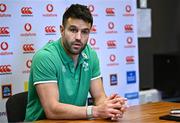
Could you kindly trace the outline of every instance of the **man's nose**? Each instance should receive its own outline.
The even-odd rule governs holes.
[[[80,40],[82,38],[81,31],[78,31],[76,34],[76,39]]]

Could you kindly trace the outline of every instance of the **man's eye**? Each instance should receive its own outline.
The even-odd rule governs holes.
[[[69,30],[74,33],[78,32],[78,30],[73,28]]]
[[[90,31],[88,30],[82,30],[81,33],[85,35],[89,34]]]

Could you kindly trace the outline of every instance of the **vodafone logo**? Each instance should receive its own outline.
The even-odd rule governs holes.
[[[133,43],[133,38],[131,37],[127,37],[126,41],[127,43],[127,45],[125,45],[125,48],[135,48],[136,47]]]
[[[24,43],[23,48],[24,53],[34,53],[35,52],[34,48],[34,44],[25,44]]]
[[[107,44],[108,48],[116,48],[116,43],[118,43],[114,40],[111,40],[107,41]]]
[[[93,13],[95,9],[94,6],[95,5],[90,4],[88,7],[89,11],[92,13]]]
[[[114,62],[116,60],[116,56],[113,54],[111,54],[109,58],[111,62]]]
[[[113,33],[118,33],[115,29],[114,31],[115,26],[114,22],[108,22],[108,30],[104,32],[108,34]]]
[[[114,10],[116,9],[112,8],[106,8],[106,10],[105,10],[107,15],[110,16],[114,16],[115,15],[115,11]]]
[[[97,45],[96,47],[96,43],[97,43],[95,38],[90,38],[89,43],[91,45],[94,50],[99,50],[100,49]]]
[[[7,5],[2,3],[0,3],[0,18],[3,17],[11,17],[11,14],[6,13],[7,9]]]
[[[116,55],[112,54],[109,56],[110,63],[109,63],[106,65],[110,67],[117,66],[120,64],[114,61],[116,61]]]
[[[125,8],[126,12],[129,13],[131,12],[131,6],[130,5],[126,5]]]
[[[7,42],[4,42],[0,43],[0,49],[5,50],[9,49],[8,48],[8,43]]]
[[[48,33],[56,33],[56,31],[55,26],[46,26],[45,28],[45,32]]]
[[[30,59],[28,60],[27,60],[25,64],[26,68],[26,69],[21,72],[24,74],[29,74],[30,73],[31,63],[32,65],[32,60]]]
[[[0,52],[0,56],[3,56],[4,55],[5,56],[6,55],[7,56],[7,55],[13,55],[13,52],[9,52],[7,51],[9,47],[8,43],[6,41],[4,41],[0,43],[0,50],[1,52]],[[2,50],[2,51],[1,50]]]
[[[0,65],[0,75],[7,74],[11,73],[12,72],[11,65]]]
[[[26,23],[24,26],[24,28],[25,32],[20,34],[20,36],[26,36],[24,37],[31,36],[36,36],[36,33],[32,32],[31,33],[32,27],[33,26],[29,23]]]
[[[46,7],[46,9],[48,12],[52,12],[54,8],[52,4],[48,4]]]
[[[134,16],[134,13],[132,13],[132,9],[131,5],[126,5],[125,8],[125,14],[124,12],[123,16]]]
[[[127,37],[127,42],[128,44],[132,44],[133,40],[133,38],[131,37]]]
[[[131,24],[126,24],[124,27],[125,31],[128,32],[133,32],[133,25]]]
[[[24,26],[24,28],[27,32],[31,31],[32,27],[30,23],[26,23]]]
[[[1,3],[0,6],[0,12],[5,12],[7,8],[7,6],[5,4]]]
[[[0,27],[0,35],[9,35],[10,31],[9,33],[9,27]]]
[[[47,13],[41,14],[45,17],[57,17],[57,14],[52,12],[55,10],[54,9],[54,6],[51,4],[47,4],[45,8]]]
[[[96,44],[96,40],[93,38],[91,38],[89,42],[91,45],[91,46],[95,46]]]
[[[32,7],[22,7],[21,9],[21,13],[25,15],[31,15],[32,13]]]
[[[95,9],[94,5],[90,4],[88,7],[89,11],[91,12],[92,16],[98,16],[98,14],[94,12],[95,10]]]
[[[26,67],[30,69],[32,62],[32,60],[27,60],[26,63]]]
[[[123,16],[134,16],[134,13],[132,13],[132,9],[131,5],[126,5],[125,8],[125,14],[124,12]]]
[[[114,30],[114,26],[115,26],[113,22],[109,22],[108,24],[108,28],[112,30],[113,28]]]

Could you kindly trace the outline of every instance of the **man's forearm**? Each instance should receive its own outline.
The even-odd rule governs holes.
[[[54,106],[52,106],[48,109],[46,110],[45,108],[46,117],[49,119],[85,119],[87,118],[86,109],[87,107],[86,106],[80,107],[81,106],[76,106],[68,104],[60,103],[55,104]]]

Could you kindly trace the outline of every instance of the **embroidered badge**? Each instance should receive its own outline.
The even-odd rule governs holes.
[[[82,67],[84,68],[84,72],[85,71],[89,70],[89,64],[88,63],[84,61]]]
[[[86,59],[88,59],[88,57],[83,51],[82,56]]]

